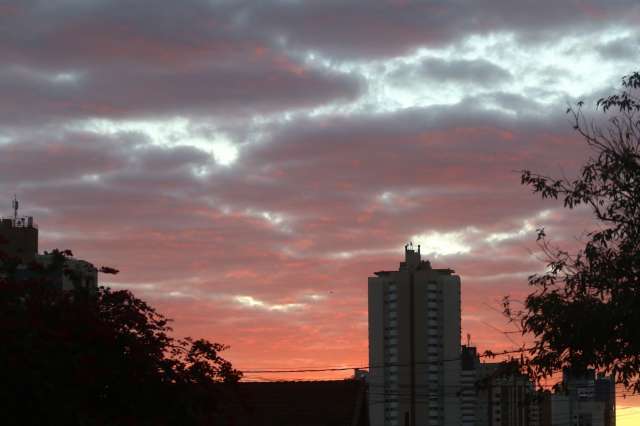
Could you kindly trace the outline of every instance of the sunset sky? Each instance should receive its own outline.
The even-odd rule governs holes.
[[[0,198],[0,214],[10,216],[12,195],[17,193],[23,214],[34,216],[40,228],[40,249],[70,248],[77,257],[122,270],[117,276],[101,276],[102,284],[129,289],[173,319],[175,334],[204,337],[232,346],[226,355],[240,370],[367,365],[367,277],[377,270],[398,268],[406,242],[418,243],[434,267],[454,269],[462,281],[462,336],[483,351],[513,348],[523,341],[499,313],[501,297],[508,295],[519,301],[528,293],[527,276],[545,267],[535,246],[535,229],[543,225],[554,241],[575,248],[592,224],[588,211],[563,211],[561,203],[542,201],[519,182],[522,168],[571,178],[589,154],[584,143],[572,130],[566,106],[584,98],[586,113],[595,117],[593,101],[619,87],[620,77],[640,68],[640,5],[636,0],[310,1],[295,0],[205,1],[0,0]],[[620,410],[619,426],[640,417],[632,408]],[[247,375],[251,378],[276,379],[278,375]]]

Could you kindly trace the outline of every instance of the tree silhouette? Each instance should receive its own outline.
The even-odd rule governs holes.
[[[525,365],[531,375],[541,378],[567,367],[576,369],[593,368],[615,374],[618,381],[640,392],[640,101],[637,96],[640,85],[640,74],[635,72],[623,78],[621,92],[599,100],[597,106],[606,116],[606,124],[599,125],[587,120],[582,112],[582,101],[567,110],[574,120],[574,128],[585,140],[592,151],[592,157],[584,164],[576,180],[558,179],[533,173],[527,170],[522,171],[522,182],[543,198],[561,199],[568,210],[584,205],[591,210],[599,225],[597,229],[587,234],[588,242],[575,254],[551,246],[543,228],[538,230],[538,240],[548,258],[547,272],[529,277],[529,283],[536,290],[527,297],[522,312],[512,312],[509,300],[505,298],[505,313],[513,319],[519,320],[524,333],[532,333],[536,341]]]
[[[170,336],[169,320],[127,290],[114,291],[100,286],[96,292],[79,286],[71,291],[61,291],[49,283],[47,271],[40,265],[32,264],[27,268],[35,272],[25,279],[17,279],[14,264],[5,258],[0,267],[0,402],[4,425],[40,425],[49,424],[82,425],[183,425],[216,424],[217,406],[229,395],[230,389],[242,374],[220,355],[226,346],[204,340],[176,339]],[[49,268],[59,267],[69,253],[54,251],[57,260]],[[109,268],[105,272],[116,272]]]

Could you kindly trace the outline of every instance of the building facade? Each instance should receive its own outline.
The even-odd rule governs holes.
[[[94,291],[98,289],[98,271],[93,264],[84,260],[68,257],[64,258],[59,267],[54,267],[56,255],[51,253],[41,254],[36,255],[35,262],[44,267],[47,272],[45,278],[51,282],[56,288],[66,291],[82,288]]]
[[[479,418],[482,411],[481,404],[483,400],[479,397],[480,391],[478,384],[481,364],[475,347],[462,346],[461,355],[461,387],[460,392],[461,414],[461,426],[475,426],[481,424]]]
[[[12,218],[0,218],[0,253],[23,262],[28,262],[34,259],[38,251],[38,229],[34,222],[32,217],[16,217]]]
[[[408,425],[441,426],[459,426],[461,421],[459,392],[460,382],[460,278],[450,269],[434,269],[429,262],[421,259],[420,246],[415,250],[408,244],[405,248],[405,260],[396,271],[378,271],[368,281],[369,335],[369,404],[370,421],[372,426],[401,426]]]
[[[98,283],[98,270],[89,262],[71,257],[63,256],[59,253],[38,254],[38,229],[32,216],[18,216],[18,200],[13,199],[14,217],[0,218],[0,263],[4,261],[16,264],[16,278],[20,280],[37,279],[44,279],[60,290],[70,290],[78,287],[97,291]],[[39,265],[35,269],[32,264]]]
[[[615,382],[612,377],[607,377],[601,374],[597,375],[594,370],[573,371],[566,368],[563,372],[562,388],[554,394],[548,394],[544,401],[545,407],[543,411],[542,426],[615,426],[616,421],[615,398]]]
[[[519,372],[517,365],[509,362],[495,363],[481,363],[475,347],[462,345],[461,354],[461,409],[463,426],[540,426],[540,400],[539,395],[530,380]]]

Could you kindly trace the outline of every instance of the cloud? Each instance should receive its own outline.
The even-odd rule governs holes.
[[[605,60],[620,60],[625,61],[631,58],[637,58],[640,53],[640,49],[639,44],[640,40],[640,36],[635,34],[630,36],[625,36],[613,39],[597,47],[598,52]]]
[[[419,64],[397,70],[392,74],[391,79],[397,81],[397,84],[416,85],[418,81],[431,80],[439,83],[458,83],[485,86],[493,86],[510,82],[512,76],[510,72],[484,59],[466,60],[446,60],[439,58],[424,58]]]
[[[15,192],[21,200],[21,211],[39,222],[41,249],[70,248],[78,257],[122,270],[102,281],[117,288],[129,288],[175,320],[175,334],[207,337],[233,346],[229,356],[238,367],[367,364],[367,277],[377,270],[396,268],[402,259],[402,246],[412,239],[436,268],[453,268],[462,278],[463,328],[483,350],[512,347],[496,329],[503,326],[499,305],[502,296],[524,297],[529,290],[525,277],[545,267],[533,230],[542,225],[558,244],[573,250],[594,223],[587,210],[564,211],[555,200],[541,200],[520,184],[520,170],[527,169],[554,176],[574,176],[589,151],[563,114],[567,104],[585,98],[586,111],[636,65],[633,47],[638,35],[638,6],[629,1],[521,2],[487,1],[467,2],[221,1],[162,2],[154,7],[128,1],[24,1],[0,7],[3,35],[0,39],[0,192],[6,200],[4,215]]]
[[[15,19],[9,20],[0,50],[5,65],[0,68],[0,89],[3,94],[0,108],[3,123],[15,125],[30,120],[43,121],[100,117],[123,118],[193,114],[202,116],[243,114],[297,107],[307,107],[332,100],[351,99],[360,91],[358,80],[342,74],[310,68],[294,59],[284,51],[275,50],[269,43],[244,32],[235,22],[240,11],[198,0],[191,0],[179,7],[169,4],[154,9],[118,2],[88,2],[80,6],[75,2],[64,2],[54,8],[44,2],[23,2]],[[23,32],[25,28],[38,28],[38,31]]]
[[[254,308],[264,309],[268,311],[285,312],[298,309],[304,308],[305,304],[299,303],[271,304],[269,304],[261,300],[256,299],[251,296],[239,295],[234,297],[235,301],[240,304],[247,307]]]
[[[337,0],[319,2],[261,2],[259,6],[246,10],[247,22],[259,23],[265,33],[274,38],[280,39],[288,48],[319,51],[331,57],[346,58],[353,57],[366,58],[404,54],[420,46],[443,47],[475,34],[486,35],[501,32],[516,33],[529,43],[568,33],[587,33],[614,21],[621,26],[633,27],[637,22],[640,10],[635,2],[629,0],[610,3],[605,0],[580,2],[527,1],[516,4],[508,1],[487,0],[468,2],[463,1],[443,2],[379,2],[375,4],[362,1],[345,2]]]
[[[464,238],[465,233],[474,232],[473,228],[463,232],[457,232],[441,233],[434,231],[428,233],[415,235],[411,239],[415,244],[423,248],[422,251],[425,255],[429,255],[437,257],[441,256],[445,256],[453,254],[463,254],[471,252],[471,247],[465,243]]]

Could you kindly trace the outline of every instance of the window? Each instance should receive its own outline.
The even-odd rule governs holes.
[[[583,413],[578,415],[578,426],[591,426],[593,425],[591,413]]]

